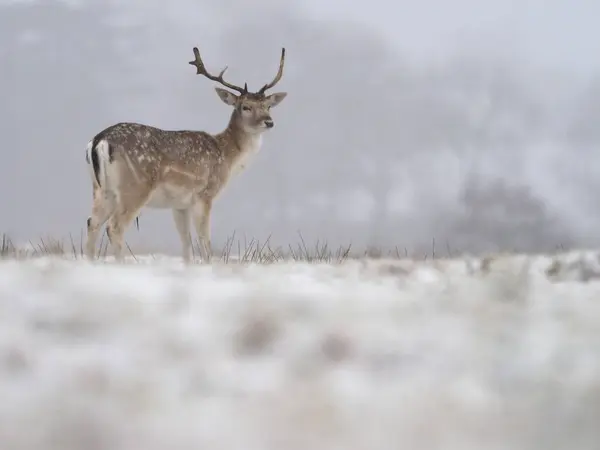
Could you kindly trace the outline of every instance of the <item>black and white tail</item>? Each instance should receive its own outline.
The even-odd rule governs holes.
[[[93,140],[88,143],[86,150],[86,161],[88,164],[92,178],[97,186],[103,188],[107,188],[107,170],[108,166],[112,160],[112,150],[109,142],[96,136]]]
[[[106,190],[110,188],[109,181],[107,176],[108,166],[113,160],[113,150],[109,142],[99,134],[93,140],[89,142],[86,148],[86,161],[88,165],[93,182],[98,188]],[[135,220],[137,229],[139,230],[139,215]]]

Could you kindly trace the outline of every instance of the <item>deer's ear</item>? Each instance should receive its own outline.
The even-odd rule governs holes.
[[[215,89],[218,95],[222,101],[228,105],[233,106],[236,104],[238,97],[237,95],[231,92],[221,88],[217,87],[215,87]]]
[[[281,93],[276,93],[269,95],[266,99],[266,104],[270,107],[274,107],[278,105],[287,95],[287,93],[285,92],[279,92]]]

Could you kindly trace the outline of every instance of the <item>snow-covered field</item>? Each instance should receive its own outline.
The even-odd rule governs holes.
[[[340,265],[289,263],[244,266],[237,264],[185,267],[176,259],[161,259],[121,265],[48,258],[0,262],[0,450],[279,450],[566,449],[600,449],[600,282],[600,265],[594,252],[543,257],[511,256],[494,260],[464,259],[429,261],[348,261]]]

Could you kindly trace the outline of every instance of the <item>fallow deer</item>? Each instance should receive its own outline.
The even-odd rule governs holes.
[[[266,91],[276,85],[282,77],[286,50],[282,49],[278,72],[273,80],[255,92],[249,92],[246,83],[243,88],[227,82],[223,79],[227,66],[216,76],[208,73],[198,50],[195,46],[193,50],[195,59],[188,63],[196,67],[196,73],[239,93],[239,95],[215,86],[219,99],[233,108],[227,128],[216,135],[204,131],[166,130],[138,123],[117,123],[98,133],[87,145],[86,157],[93,185],[93,200],[92,213],[87,222],[86,256],[90,259],[94,257],[97,237],[101,227],[106,223],[107,235],[117,261],[123,261],[123,242],[125,230],[138,215],[142,208],[171,209],[176,227],[182,243],[183,261],[190,262],[192,248],[190,225],[192,218],[201,246],[201,255],[204,260],[211,259],[210,216],[213,202],[232,176],[245,168],[249,158],[260,150],[263,132],[275,126],[269,110],[284,99],[288,93],[283,92],[266,95]]]

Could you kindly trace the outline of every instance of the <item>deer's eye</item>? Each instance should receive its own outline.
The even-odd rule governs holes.
[[[252,108],[250,106],[244,105],[243,107],[242,105],[242,110],[245,111],[251,111]]]

